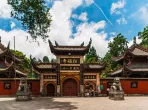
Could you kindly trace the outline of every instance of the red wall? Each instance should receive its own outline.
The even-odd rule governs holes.
[[[121,79],[121,84],[124,90],[125,94],[148,94],[148,79]],[[112,79],[101,79],[100,84],[101,82],[101,86],[102,84],[104,88],[102,91],[102,93],[106,93],[107,87],[107,82],[111,82],[114,80]],[[135,82],[136,80],[138,83],[138,87],[136,88],[131,88],[131,82]]]
[[[15,95],[18,89],[18,87],[20,82],[18,79],[16,82],[16,88],[15,85],[15,81],[13,80],[0,80],[0,95]],[[40,80],[28,80],[28,83],[32,83],[32,91],[31,89],[32,95],[40,95]],[[4,89],[4,83],[6,82],[10,82],[11,84],[11,89],[7,90],[8,89]]]

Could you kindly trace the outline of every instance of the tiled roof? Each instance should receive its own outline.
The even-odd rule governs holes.
[[[110,73],[107,73],[112,76],[115,75],[122,73],[122,72],[124,68],[125,67],[120,67],[114,71]]]
[[[139,44],[134,44],[126,50],[122,56],[116,57],[112,57],[113,61],[119,61],[125,58],[127,54],[128,55],[139,56],[144,57],[148,57],[148,49],[144,48],[143,47],[138,45]]]

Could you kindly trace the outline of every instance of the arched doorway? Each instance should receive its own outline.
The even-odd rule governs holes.
[[[76,81],[74,79],[70,78],[68,79],[66,79],[63,83],[63,96],[77,96],[78,94],[78,85]]]
[[[47,92],[47,96],[55,96],[55,88],[54,84],[49,83],[46,87]]]

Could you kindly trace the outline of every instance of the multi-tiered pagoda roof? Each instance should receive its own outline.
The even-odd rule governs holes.
[[[122,56],[117,57],[113,57],[113,61],[118,62],[122,65],[117,69],[109,74],[111,76],[120,76],[131,77],[129,76],[134,77],[147,77],[148,75],[148,49],[145,48],[135,43],[133,45],[126,50]]]
[[[10,50],[9,48],[10,44],[10,42],[9,42],[7,47],[5,47],[1,42],[1,38],[0,41],[0,78],[10,78],[19,77],[26,76],[26,75],[22,70],[19,65],[21,64],[24,59],[23,57],[19,57],[14,55],[13,54]],[[16,72],[16,77],[15,75]]]

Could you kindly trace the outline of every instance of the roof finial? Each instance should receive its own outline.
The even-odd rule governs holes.
[[[1,41],[1,35],[0,37],[0,43]]]
[[[133,42],[135,45],[136,43],[136,37],[134,35]]]

